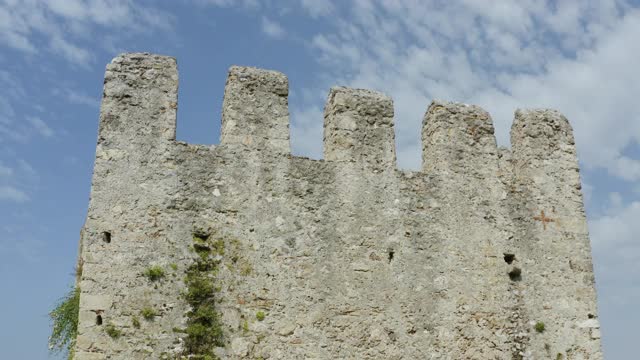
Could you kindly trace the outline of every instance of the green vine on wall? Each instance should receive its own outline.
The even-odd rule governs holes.
[[[58,302],[53,310],[49,314],[52,324],[52,331],[49,340],[49,348],[52,353],[66,353],[69,359],[73,358],[78,328],[80,290],[78,287],[74,287],[62,298]]]
[[[210,241],[209,236],[196,234],[193,238],[194,242],[193,246],[198,256],[194,263],[189,266],[186,273],[185,282],[187,290],[183,297],[192,308],[187,315],[187,326],[183,332],[187,335],[185,339],[185,354],[191,359],[197,359],[210,360],[217,359],[213,351],[214,347],[224,346],[223,333],[219,314],[216,309],[215,294],[218,290],[215,284],[219,261],[215,259],[213,255],[224,255],[224,243],[221,239],[214,242]]]

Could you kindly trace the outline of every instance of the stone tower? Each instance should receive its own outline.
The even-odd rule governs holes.
[[[422,127],[423,163],[421,171],[401,171],[396,168],[392,99],[378,92],[340,87],[331,88],[324,112],[324,160],[315,160],[291,155],[289,141],[288,80],[282,73],[246,67],[232,67],[228,74],[222,113],[221,144],[212,147],[175,141],[178,76],[176,62],[172,57],[135,53],[118,56],[107,66],[90,204],[80,243],[80,320],[75,359],[602,359],[590,246],[572,128],[564,116],[553,110],[517,110],[511,132],[511,150],[497,148],[491,116],[477,106],[435,100],[426,111]]]

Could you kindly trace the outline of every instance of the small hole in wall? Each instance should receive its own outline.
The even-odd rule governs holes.
[[[507,264],[511,264],[515,259],[515,254],[505,253],[504,254],[504,260]]]
[[[103,322],[102,317],[101,315],[97,315],[96,318],[96,325],[102,325]]]
[[[589,320],[590,319],[596,318],[595,317],[595,315],[590,313],[588,315]]]
[[[521,279],[521,273],[522,273],[521,269],[517,267],[513,267],[509,272],[508,274],[510,279],[513,281],[520,281]]]
[[[395,253],[393,249],[389,249],[388,252],[388,261],[391,262],[394,258]]]
[[[112,242],[111,241],[111,233],[109,232],[103,232],[102,234],[102,238],[103,242],[108,243]]]

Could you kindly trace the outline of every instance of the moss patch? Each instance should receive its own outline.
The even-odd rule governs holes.
[[[217,239],[219,240],[214,241],[212,245],[213,245],[213,249],[215,253],[221,256],[225,254],[225,245],[223,240],[221,239]]]
[[[249,262],[245,262],[240,266],[240,270],[239,271],[242,276],[246,276],[250,275],[253,271],[253,269],[250,263]]]
[[[52,324],[52,331],[49,340],[49,348],[52,353],[66,353],[69,359],[72,359],[78,331],[78,321],[79,309],[80,289],[76,287],[68,292],[64,297],[60,299],[53,310],[49,314]]]
[[[538,321],[534,326],[534,329],[539,333],[541,333],[545,331],[545,324],[542,322]]]

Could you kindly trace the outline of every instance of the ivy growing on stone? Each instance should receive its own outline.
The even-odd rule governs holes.
[[[215,279],[218,269],[218,262],[213,255],[213,249],[217,255],[225,254],[222,239],[211,243],[208,236],[194,235],[194,248],[199,257],[189,266],[186,272],[185,282],[187,289],[183,296],[192,309],[187,314],[187,326],[184,330],[186,337],[184,341],[185,355],[192,359],[217,359],[213,351],[214,347],[224,346],[222,326],[220,320],[220,316],[216,309],[215,293],[217,289],[215,285]]]

